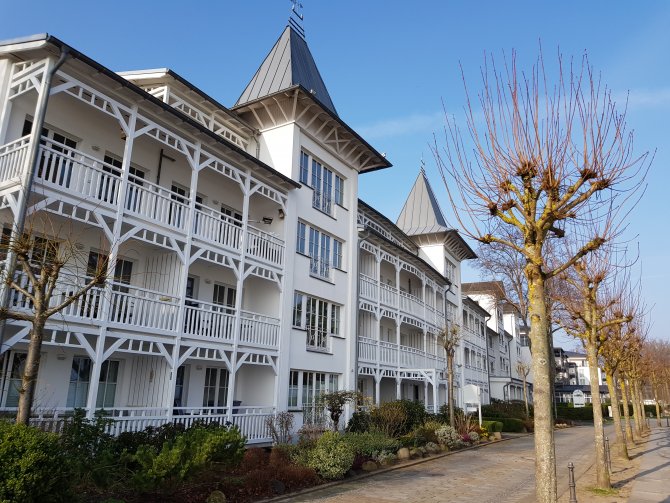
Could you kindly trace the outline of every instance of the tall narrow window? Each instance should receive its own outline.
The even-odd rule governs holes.
[[[335,203],[343,207],[344,189],[344,181],[339,175],[335,175]]]
[[[115,397],[118,379],[119,362],[114,360],[104,361],[101,367],[97,396],[96,405],[97,408],[114,408]]]
[[[333,267],[338,269],[342,269],[342,257],[343,243],[337,239],[333,239],[333,258],[332,263]]]
[[[297,235],[297,242],[296,246],[297,252],[304,254],[305,252],[306,230],[306,225],[302,222],[298,222]]]
[[[330,236],[323,234],[321,236],[321,246],[319,260],[319,267],[318,274],[322,277],[328,278],[330,274]]]
[[[291,371],[290,373],[289,382],[288,407],[298,407],[299,382],[299,371]]]
[[[27,354],[14,352],[12,354],[9,369],[9,374],[8,385],[5,402],[5,407],[17,407],[19,400],[19,390],[21,389],[23,373],[24,373]]]
[[[71,370],[66,406],[69,408],[81,408],[86,406],[90,381],[91,359],[84,357],[74,357]]]
[[[302,150],[300,160],[300,171],[299,178],[301,183],[305,184],[309,184],[309,156]]]
[[[205,382],[203,400],[203,407],[223,407],[226,405],[227,399],[229,375],[228,370],[224,368],[215,368],[207,367],[205,375]],[[223,413],[222,409],[221,412],[217,413]]]

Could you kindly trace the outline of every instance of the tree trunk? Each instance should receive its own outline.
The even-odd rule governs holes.
[[[552,386],[551,379],[554,362],[553,351],[547,334],[549,324],[545,293],[545,278],[539,266],[528,264],[526,268],[526,275],[528,282],[530,337],[533,349],[532,354],[532,370],[534,378],[534,407],[535,469],[536,501],[540,503],[555,503],[557,499],[556,470],[554,439],[554,423],[552,413]]]
[[[654,396],[656,413],[657,422],[657,426],[661,428],[661,415],[658,396],[657,387],[656,385],[652,385],[653,392]]]
[[[621,414],[615,375],[611,372],[606,372],[606,380],[611,398],[611,405],[613,417],[616,436],[616,447],[618,456],[625,460],[629,459],[625,436],[622,430]]]
[[[636,443],[638,443],[641,441],[642,429],[642,422],[644,419],[640,417],[640,409],[639,409],[636,395],[635,390],[634,380],[632,378],[629,383],[629,387],[631,399],[631,403],[633,411],[634,433],[633,437]]]
[[[453,368],[454,364],[454,359],[453,352],[447,352],[448,376],[448,399],[449,417],[450,425],[453,429],[455,427],[454,408],[454,372]]]
[[[627,441],[635,442],[635,437],[631,426],[630,417],[630,406],[626,381],[626,379],[621,377],[620,382],[624,413],[626,437]]]
[[[523,393],[525,408],[525,414],[527,421],[530,417],[529,412],[529,408],[527,392],[526,376],[524,372],[523,375]]]
[[[30,339],[22,381],[21,388],[19,392],[18,409],[16,419],[16,423],[28,425],[33,404],[39,368],[43,336],[43,332],[45,321],[38,318],[33,321],[33,325],[30,334]]]
[[[592,327],[586,341],[586,349],[589,368],[594,426],[595,456],[596,466],[596,484],[598,488],[605,489],[611,489],[611,483],[606,460],[603,423],[603,419],[598,376],[598,362],[597,335],[596,328]]]
[[[640,434],[642,435],[647,430],[646,423],[646,417],[640,383],[639,379],[635,379],[633,383],[635,403],[639,411],[639,415],[640,421],[639,425],[640,427]]]

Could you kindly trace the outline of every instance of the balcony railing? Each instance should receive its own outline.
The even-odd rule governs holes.
[[[179,308],[178,298],[154,291],[120,283],[112,283],[110,322],[121,324],[125,326],[140,328],[148,328],[169,331],[175,331]]]
[[[229,420],[228,407],[181,407],[173,409],[173,414],[171,422],[167,416],[170,409],[163,407],[120,407],[118,408],[100,410],[105,417],[109,417],[113,422],[107,426],[107,433],[117,436],[124,432],[130,432],[141,431],[150,426],[156,427],[170,422],[190,427],[195,421],[207,423],[216,422],[220,424],[226,424]],[[271,440],[265,424],[267,418],[275,415],[275,407],[267,406],[233,406],[231,424],[238,426],[242,434],[246,436],[248,443],[266,442]],[[47,431],[61,432],[64,424],[71,419],[74,409],[58,408],[49,409],[35,410],[30,420],[30,424]],[[12,414],[16,412],[16,408],[2,408],[0,412]]]
[[[0,182],[4,182],[15,179],[19,179],[24,171],[26,162],[29,142],[29,136],[25,136],[0,147]]]
[[[274,265],[281,266],[284,261],[284,254],[285,244],[283,240],[259,229],[249,226],[247,240],[247,254],[260,260]]]
[[[241,223],[215,210],[205,207],[201,207],[195,210],[195,218],[193,224],[193,234],[204,241],[215,243],[225,248],[233,250],[240,251],[241,246],[242,228]]]
[[[394,366],[398,365],[402,368],[434,368],[441,369],[446,366],[446,358],[429,353],[420,349],[384,341],[377,342],[374,338],[358,337],[358,356],[359,360],[367,362],[385,364]]]
[[[280,323],[279,319],[247,311],[242,311],[241,316],[241,322],[240,343],[258,346],[276,348],[278,344],[278,340]]]
[[[199,301],[189,301],[185,308],[184,333],[188,335],[220,340],[230,342],[234,340],[235,317],[233,308],[226,306]]]
[[[190,210],[187,199],[165,188],[138,178],[129,180],[125,208],[127,212],[183,232],[185,233]]]

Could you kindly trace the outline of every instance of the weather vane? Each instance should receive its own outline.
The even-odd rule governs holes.
[[[303,8],[303,4],[298,0],[290,0],[292,4],[291,13],[292,14],[289,18],[289,23],[304,39],[305,33],[303,24],[304,18],[303,14],[299,11]]]

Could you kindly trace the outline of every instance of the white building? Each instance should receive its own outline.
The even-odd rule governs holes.
[[[87,280],[94,268],[109,256],[109,281],[48,320],[34,410],[56,416],[75,407],[85,407],[90,415],[103,408],[116,419],[114,432],[172,421],[188,424],[198,418],[238,423],[251,442],[267,440],[264,419],[279,410],[297,410],[300,423],[322,391],[360,387],[378,400],[402,397],[421,399],[435,410],[445,397],[444,354],[435,338],[438,331],[461,313],[460,262],[475,256],[456,231],[448,229],[423,172],[419,177],[397,226],[358,199],[358,175],[392,165],[339,117],[298,26],[288,25],[234,106],[228,109],[169,69],[114,73],[49,34],[0,43],[0,217],[7,236],[23,206],[33,224],[34,254],[44,253],[46,242],[61,247],[71,243],[84,260],[71,263],[57,285],[54,305]],[[17,387],[25,359],[29,326],[24,322],[9,322],[2,335],[1,407],[10,412],[17,404]],[[9,292],[9,308],[31,310],[30,300],[18,291]],[[430,204],[427,220],[411,207],[414,203]],[[29,195],[24,192],[32,170],[34,177]],[[458,383],[471,379],[461,372]]]
[[[487,335],[488,365],[491,398],[502,400],[523,400],[523,377],[519,372],[517,363],[531,364],[530,348],[527,339],[522,332],[516,311],[505,300],[504,285],[499,281],[487,281],[483,282],[467,283],[463,285],[464,293],[479,303],[489,314],[487,325]],[[532,372],[526,377],[526,385],[529,402],[532,402]]]

